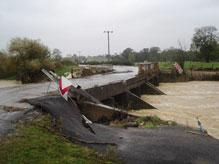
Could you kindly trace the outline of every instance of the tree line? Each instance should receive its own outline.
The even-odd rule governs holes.
[[[188,50],[183,46],[181,42],[178,43],[178,48],[176,48],[172,47],[168,49],[162,50],[158,47],[144,48],[138,52],[139,51],[135,51],[131,48],[126,48],[121,54],[111,55],[107,55],[106,58],[108,59],[106,63],[119,64],[132,65],[137,62],[149,61],[152,62],[162,62],[160,61],[167,62],[173,62],[177,61],[181,65],[183,65],[184,61],[203,61],[207,62],[214,61],[219,61],[219,39],[216,27],[212,26],[204,26],[206,27],[197,28],[196,27],[195,32],[192,38],[192,43],[190,49]],[[96,63],[95,61],[92,63]]]
[[[62,67],[65,65],[71,65],[76,64],[71,61],[61,57],[61,52],[57,49],[52,50],[54,51],[50,51],[48,47],[41,42],[40,40],[36,40],[25,38],[13,38],[10,42],[7,50],[4,50],[0,51],[0,62],[1,60],[0,69],[0,78],[11,78],[22,81],[22,83],[28,83],[41,81],[43,77],[42,74],[41,69],[43,68],[47,69],[52,70]]]
[[[219,61],[219,39],[216,27],[212,26],[207,26],[195,29],[194,36],[193,34],[191,48],[187,51],[179,41],[179,47],[175,48],[173,47],[168,49],[162,50],[158,47],[144,48],[138,52],[133,50],[132,48],[126,48],[122,53],[113,55],[105,55],[106,60],[102,61],[87,61],[88,57],[75,55],[62,58],[61,51],[57,49],[51,50],[39,40],[35,40],[26,38],[13,38],[10,42],[8,48],[0,51],[0,78],[14,77],[18,80],[20,80],[24,83],[35,82],[41,80],[41,69],[44,68],[52,70],[68,65],[74,65],[75,63],[92,64],[96,64],[105,63],[121,65],[132,65],[135,63],[146,61],[157,62],[163,61],[166,62],[177,62],[183,67],[185,61],[204,61],[208,62],[213,61]]]

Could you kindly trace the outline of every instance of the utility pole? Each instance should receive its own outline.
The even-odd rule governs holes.
[[[114,32],[112,31],[107,30],[109,31],[104,31],[104,33],[107,33],[108,47],[108,55],[110,55],[110,35],[109,34]]]
[[[78,51],[77,63],[80,64],[80,57],[81,51]]]

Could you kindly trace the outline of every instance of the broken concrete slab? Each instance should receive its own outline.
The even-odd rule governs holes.
[[[144,94],[162,95],[165,95],[165,93],[163,92],[155,86],[149,82],[147,82],[143,84],[144,89],[141,90],[145,93]]]
[[[95,148],[98,150],[102,151],[107,148],[107,145],[115,145],[115,152],[127,163],[143,163],[192,163],[196,162],[200,163],[204,161],[206,163],[219,163],[218,153],[219,155],[219,141],[210,137],[195,135],[186,132],[185,128],[179,127],[171,127],[151,129],[127,128],[128,129],[120,128],[115,128],[94,123],[90,125],[95,134],[90,132],[87,128],[83,126],[79,111],[76,105],[69,103],[60,97],[44,97],[44,99],[39,99],[31,100],[29,102],[37,107],[42,107],[43,110],[48,112],[55,117],[59,117],[63,121],[61,125],[63,129],[63,134],[68,138],[74,142],[81,142],[87,146]]]

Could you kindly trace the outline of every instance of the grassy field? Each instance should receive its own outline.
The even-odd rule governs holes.
[[[66,65],[68,66],[64,66],[60,68],[56,69],[55,68],[55,73],[60,76],[66,75],[64,74],[67,72],[71,72],[72,67],[73,69],[77,69],[79,67],[76,65]]]
[[[184,68],[187,69],[192,69],[190,68],[197,69],[219,69],[219,62],[208,62],[210,63],[202,62],[196,62],[186,61],[184,64]],[[172,66],[175,63],[169,62],[159,62],[160,68],[162,70],[171,70]]]
[[[30,164],[39,163],[71,163],[82,164],[86,163],[90,164],[103,163],[118,163],[122,162],[118,160],[114,152],[108,151],[104,154],[100,154],[93,150],[79,145],[73,144],[68,140],[61,136],[57,131],[53,131],[50,126],[51,122],[49,115],[44,117],[37,121],[35,121],[26,125],[19,125],[17,134],[6,138],[6,139],[1,140],[0,145],[0,163],[32,163]]]
[[[171,70],[173,63],[169,62],[159,62],[160,71],[161,70],[162,70],[166,71]]]
[[[185,62],[184,67],[188,69],[192,68],[203,69],[218,69],[219,67],[219,62],[212,62],[208,63],[204,62]]]

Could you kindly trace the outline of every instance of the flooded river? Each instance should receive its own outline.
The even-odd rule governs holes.
[[[205,129],[207,129],[208,133],[219,140],[219,82],[201,81],[192,81],[194,82],[174,83],[164,83],[160,84],[159,89],[168,95],[146,95],[142,96],[142,99],[148,102],[157,108],[159,110],[142,110],[133,112],[138,115],[156,115],[165,120],[171,120],[183,125],[191,127],[198,127],[196,117],[198,117]]]
[[[12,80],[0,80],[0,88],[12,87],[16,86],[20,86],[21,84],[21,82],[20,81]]]

